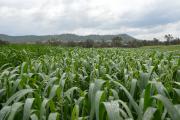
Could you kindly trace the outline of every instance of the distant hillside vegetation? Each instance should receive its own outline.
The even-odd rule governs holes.
[[[33,35],[17,36],[12,36],[1,34],[0,35],[0,39],[14,43],[25,42],[38,42],[38,41],[40,42],[49,40],[54,39],[64,41],[84,41],[88,39],[90,39],[96,41],[102,41],[102,40],[106,41],[110,41],[115,37],[121,37],[123,40],[123,42],[127,42],[136,40],[136,39],[126,34],[110,35],[89,35],[83,36],[72,34],[68,34],[52,35],[43,35],[39,36]]]

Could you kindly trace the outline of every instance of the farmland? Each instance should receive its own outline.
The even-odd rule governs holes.
[[[47,120],[54,120],[58,119],[65,120],[122,120],[172,120],[179,120],[180,116],[180,46],[162,46],[135,48],[106,48],[69,48],[54,46],[24,45],[9,45],[5,46],[0,46],[0,120]]]

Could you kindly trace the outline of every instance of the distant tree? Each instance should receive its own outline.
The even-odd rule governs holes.
[[[159,45],[160,40],[156,38],[153,38],[153,45]]]
[[[118,47],[122,46],[122,41],[124,40],[120,37],[114,37],[112,40],[112,46],[114,47]]]
[[[61,40],[57,40],[59,39],[55,37],[51,37],[47,42],[49,45],[58,46],[58,45],[62,45],[62,41]]]
[[[174,45],[176,45],[180,44],[180,38],[174,38],[170,43]]]
[[[100,43],[100,47],[108,47],[108,44],[103,38]]]
[[[173,42],[174,37],[170,34],[165,35],[164,37],[166,40],[167,45],[169,45],[172,40]]]
[[[155,38],[153,38],[154,43],[155,42],[159,42],[159,39]]]
[[[70,47],[74,47],[78,45],[76,45],[77,43],[71,40],[67,42],[67,46]]]
[[[0,39],[0,45],[5,45],[10,44],[8,43],[10,42],[6,41]]]
[[[44,44],[40,41],[36,41],[35,44],[41,44],[39,45]]]
[[[85,47],[89,48],[93,47],[94,43],[94,41],[90,39],[87,39],[85,42],[84,48]]]

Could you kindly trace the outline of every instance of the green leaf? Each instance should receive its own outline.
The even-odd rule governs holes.
[[[180,86],[180,82],[173,82],[176,84]]]
[[[30,115],[31,113],[31,109],[34,99],[35,98],[27,98],[24,105],[23,119],[24,120],[29,120]]]
[[[142,111],[139,107],[137,103],[135,101],[131,95],[125,87],[119,83],[115,81],[112,81],[114,84],[118,86],[124,91],[130,102],[133,107],[138,114],[138,118],[141,119],[142,115]]]
[[[71,120],[78,120],[79,116],[79,105],[76,104],[73,109],[71,117]]]
[[[97,91],[101,89],[102,85],[106,82],[103,80],[97,79],[99,80],[95,80],[95,82],[90,84],[88,95],[91,106],[90,116],[90,120],[92,120],[94,118],[95,108],[95,96]]]
[[[154,83],[159,94],[161,94],[161,95],[169,97],[168,91],[167,90],[161,82],[156,82]]]
[[[180,89],[173,88],[175,92],[176,92],[179,97],[180,97]]]
[[[57,89],[58,91],[59,85],[54,85],[51,89],[49,96],[49,99],[52,99],[56,94]]]
[[[96,119],[97,120],[99,120],[100,116],[99,115],[99,110],[100,104],[104,99],[105,101],[105,96],[104,91],[97,91],[96,95],[95,96],[95,105],[94,103],[95,107]]]
[[[30,120],[38,120],[38,118],[36,114],[32,114],[30,118],[32,119]]]
[[[150,107],[148,107],[145,112],[143,116],[142,120],[153,120],[151,119],[155,116],[153,116],[156,111],[156,108]]]
[[[118,101],[112,101],[110,102],[103,102],[104,105],[107,112],[107,113],[109,120],[122,120],[124,119],[120,116],[119,105]]]
[[[5,106],[1,109],[0,114],[0,120],[6,120],[6,119],[9,114],[11,110],[11,106]]]
[[[180,115],[176,109],[173,105],[172,101],[171,103],[170,100],[166,97],[163,96],[159,94],[153,97],[159,100],[163,103],[169,114],[173,120],[179,120],[180,116]]]
[[[153,100],[151,96],[151,88],[152,90],[151,84],[148,84],[145,90],[144,99],[144,110],[146,110],[150,105],[151,107],[151,105],[153,101]]]
[[[40,112],[40,120],[46,120],[46,105],[48,104],[49,100],[50,99],[45,98],[42,103],[41,105]]]
[[[138,84],[141,91],[142,92],[146,87],[150,78],[150,73],[148,73],[140,72],[140,80],[138,80]]]
[[[61,86],[62,90],[64,89],[65,81],[66,81],[65,76],[66,78],[66,73],[63,73],[63,74],[60,79],[59,84]]]
[[[180,115],[180,104],[176,104],[178,105],[174,105],[174,106]]]
[[[1,89],[0,92],[0,98],[3,96],[6,90],[5,89]]]
[[[131,117],[133,120],[133,116],[131,111],[128,107],[126,103],[121,100],[118,100],[118,101],[122,106],[121,107],[126,110],[127,113],[130,119]]]
[[[5,104],[5,105],[9,105],[12,101],[18,101],[19,100],[27,94],[30,93],[34,92],[33,91],[33,89],[23,89],[17,92],[12,96],[9,98]]]
[[[15,103],[12,105],[10,114],[8,118],[8,120],[14,120],[14,118],[17,112],[19,112],[21,107],[22,107],[23,103],[19,102]]]
[[[131,87],[130,92],[132,97],[134,97],[134,92],[135,94],[137,80],[136,79],[132,79],[131,83]]]
[[[71,97],[73,97],[73,94],[75,90],[78,91],[79,91],[81,90],[77,87],[73,87],[69,89],[64,93],[65,98],[66,96],[71,103],[72,101]]]
[[[48,119],[49,120],[57,120],[58,118],[58,113],[50,113]]]
[[[110,91],[111,91],[114,98],[114,99],[118,100],[119,98],[118,92],[115,90],[114,89],[110,89]]]
[[[54,77],[50,79],[49,79],[48,83],[47,83],[45,88],[44,91],[43,95],[46,95],[47,89],[54,84],[54,83],[57,79],[58,78]]]

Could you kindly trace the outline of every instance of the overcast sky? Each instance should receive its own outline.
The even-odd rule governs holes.
[[[155,37],[160,38],[165,34],[170,33],[176,36],[180,36],[180,0],[0,0],[0,34],[19,35],[36,34],[34,35],[54,34],[69,33],[73,33],[81,35],[94,34],[117,34],[124,33],[129,34],[137,38],[144,39],[151,39]]]

